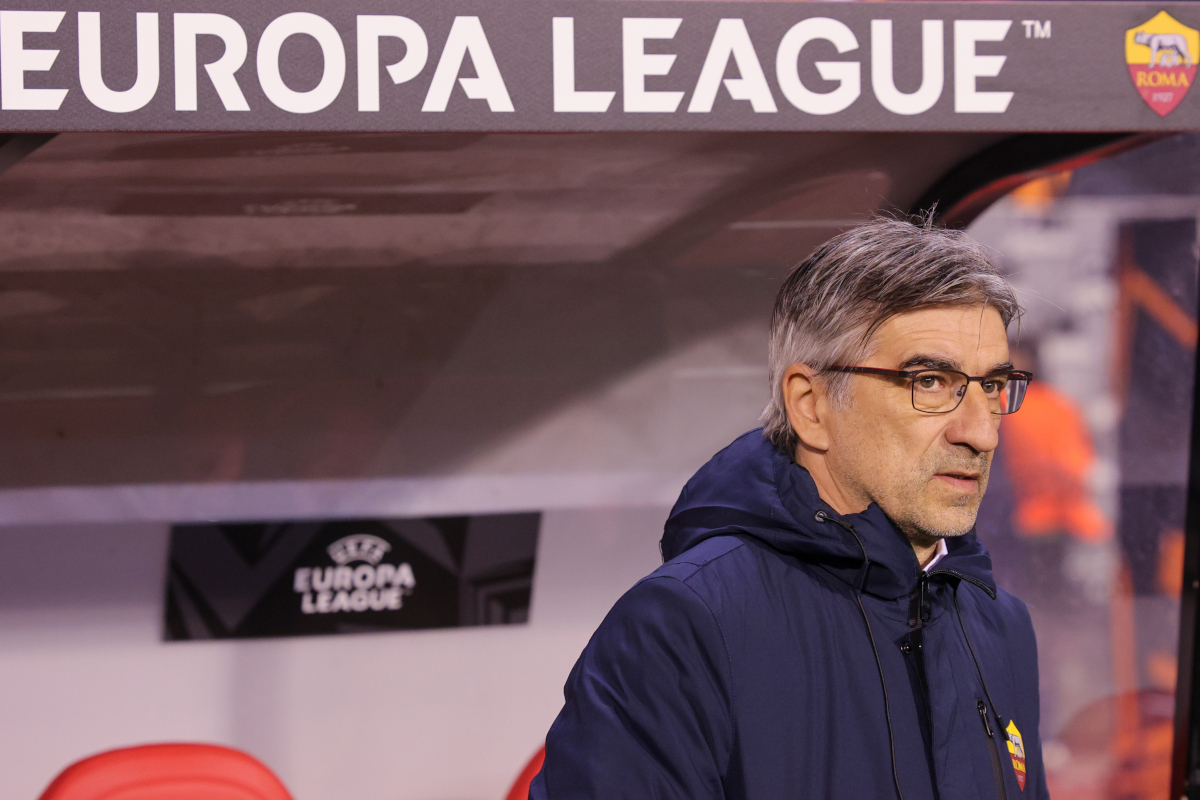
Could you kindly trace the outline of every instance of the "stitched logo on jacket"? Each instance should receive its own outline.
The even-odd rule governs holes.
[[[1026,766],[1025,751],[1022,737],[1014,721],[1010,720],[1005,730],[1007,741],[1007,748],[1012,759],[1018,784],[1023,793],[1026,781]]]

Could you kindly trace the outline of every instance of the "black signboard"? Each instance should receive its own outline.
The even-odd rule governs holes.
[[[166,640],[246,638],[420,629],[522,623],[528,620],[540,513],[509,514],[399,519],[371,519],[192,524],[171,527],[164,632]]]

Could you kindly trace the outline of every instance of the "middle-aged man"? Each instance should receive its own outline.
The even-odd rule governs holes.
[[[761,429],[745,434],[715,456],[687,483],[666,524],[661,546],[666,563],[620,598],[585,650],[566,683],[566,705],[548,734],[545,766],[530,788],[533,800],[676,798],[871,800],[1042,800],[1048,796],[1041,756],[1035,638],[1025,605],[993,584],[990,558],[972,532],[1004,414],[1017,412],[1031,376],[1010,364],[1006,328],[1020,311],[1013,289],[999,274],[987,251],[964,234],[902,220],[877,219],[831,239],[791,272],[777,298],[770,331],[770,398]]]

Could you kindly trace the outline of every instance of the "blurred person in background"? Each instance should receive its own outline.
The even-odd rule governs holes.
[[[1007,421],[1002,433],[1002,468],[1011,492],[1010,519],[1012,540],[1007,543],[982,540],[1002,562],[1010,585],[1029,604],[1041,644],[1045,669],[1041,680],[1043,714],[1052,721],[1083,703],[1081,677],[1095,672],[1094,647],[1089,647],[1094,625],[1081,625],[1083,616],[1105,612],[1109,599],[1109,573],[1096,557],[1105,555],[1100,546],[1112,538],[1112,527],[1095,500],[1089,483],[1097,460],[1091,436],[1079,405],[1047,380],[1031,382],[1020,413]],[[1026,336],[1009,348],[1016,367],[1032,371],[1039,370],[1036,340]]]
[[[1005,465],[1014,495],[1013,528],[1024,550],[1020,588],[1023,599],[1032,604],[1040,600],[1074,605],[1081,597],[1097,594],[1086,585],[1091,574],[1085,569],[1071,569],[1069,550],[1072,542],[1095,544],[1111,539],[1112,527],[1095,501],[1089,483],[1096,459],[1091,436],[1079,406],[1069,397],[1044,380],[1030,383],[1020,415],[1009,420],[1003,432]],[[1038,368],[1036,343],[1026,339],[1010,348],[1012,360],[1019,369],[1034,371]],[[1099,599],[1105,600],[1106,584],[1100,590]]]

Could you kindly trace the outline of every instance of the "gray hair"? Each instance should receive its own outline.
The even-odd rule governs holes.
[[[832,365],[852,365],[870,356],[873,335],[884,322],[901,313],[942,305],[985,305],[997,309],[1006,327],[1022,313],[1013,288],[1001,275],[989,250],[960,231],[933,226],[931,215],[911,219],[876,218],[831,238],[791,271],[778,293],[771,320],[769,351],[770,399],[762,414],[763,435],[785,453],[794,454],[799,441],[786,416],[782,377],[791,364],[802,363],[822,374],[833,404],[845,407],[849,374],[824,372]]]

